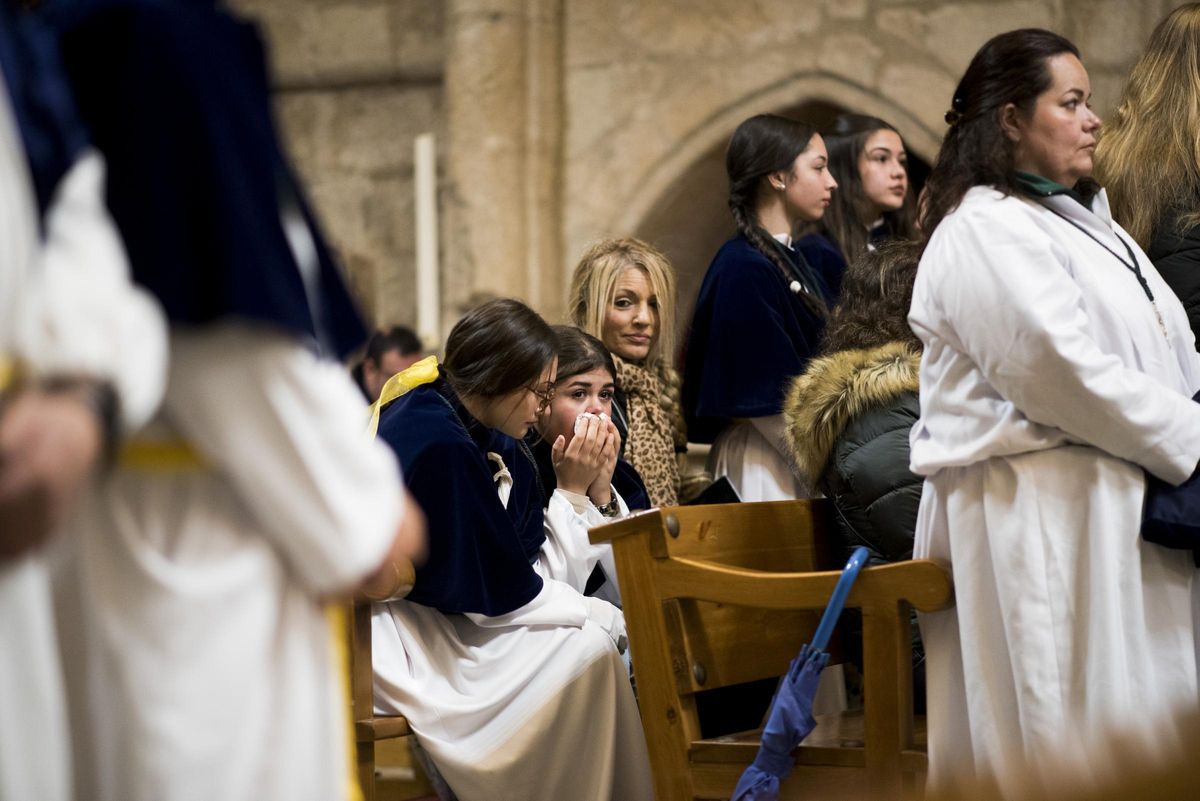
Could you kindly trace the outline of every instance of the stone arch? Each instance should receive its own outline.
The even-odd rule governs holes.
[[[720,109],[678,142],[668,155],[649,170],[631,197],[617,207],[609,230],[627,231],[654,243],[672,260],[679,276],[679,325],[686,325],[694,298],[711,255],[732,230],[725,205],[723,153],[726,142],[736,126],[747,117],[764,111],[802,116],[822,125],[844,110],[885,118],[900,130],[914,159],[929,163],[940,144],[941,133],[930,128],[914,113],[877,93],[843,77],[822,71],[809,71],[742,98]]]

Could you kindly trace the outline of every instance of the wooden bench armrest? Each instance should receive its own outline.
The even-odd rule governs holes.
[[[375,716],[355,721],[355,734],[357,742],[373,742],[398,738],[408,735],[411,731],[406,718],[402,716]]]
[[[589,529],[589,539],[592,544],[600,544],[648,530],[653,531],[661,528],[661,512],[657,507],[646,510],[641,510],[619,520]]]
[[[671,557],[657,563],[659,587],[663,597],[688,598],[712,602],[771,609],[822,609],[827,603],[842,571],[802,573],[771,572],[731,566],[712,562]],[[941,564],[926,559],[864,568],[846,602],[846,606],[859,608],[889,601],[904,600],[919,611],[930,612],[947,608],[953,604],[953,587],[949,573]]]

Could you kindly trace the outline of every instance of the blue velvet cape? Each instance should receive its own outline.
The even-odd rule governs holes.
[[[83,120],[108,163],[107,202],[128,249],[134,280],[155,294],[173,323],[199,325],[232,316],[268,323],[300,337],[327,354],[343,357],[365,340],[366,331],[335,262],[282,152],[271,111],[263,46],[256,28],[221,10],[210,0],[52,0],[45,11],[59,33],[61,52]],[[281,222],[283,211],[297,212],[310,231],[319,265],[307,288]]]
[[[809,264],[803,253],[778,246],[791,261],[794,273],[785,277],[779,268],[740,234],[724,244],[713,259],[700,288],[686,345],[682,398],[690,440],[711,443],[730,420],[780,414],[786,388],[791,379],[803,372],[809,359],[817,352],[825,321],[812,313],[788,286],[794,279],[820,296],[826,306],[831,305],[832,292],[825,277]]]
[[[419,387],[400,397],[381,412],[377,435],[395,451],[404,472],[406,484],[427,517],[429,548],[428,560],[416,570],[415,588],[406,599],[450,613],[477,613],[493,616],[513,611],[531,601],[542,588],[542,580],[531,567],[544,540],[542,495],[533,458],[523,443],[485,426],[468,413],[444,379]],[[499,500],[487,452],[498,452],[513,477],[513,486],[507,509]]]
[[[87,134],[78,116],[70,88],[60,62],[55,35],[39,17],[14,10],[11,0],[0,0],[0,66],[28,163],[40,213],[44,215],[50,204],[56,187],[87,143]]]

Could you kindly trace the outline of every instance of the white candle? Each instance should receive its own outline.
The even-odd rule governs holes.
[[[440,348],[440,297],[436,158],[434,134],[424,133],[416,137],[414,143],[414,171],[416,259],[417,332],[425,346],[432,351]]]

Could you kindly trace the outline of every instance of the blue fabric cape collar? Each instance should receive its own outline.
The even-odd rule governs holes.
[[[221,10],[212,0],[169,2],[162,0],[61,0],[47,9],[59,34],[62,53],[82,117],[108,164],[107,202],[128,249],[134,279],[156,295],[173,324],[200,325],[231,317],[266,323],[289,332],[324,353],[341,358],[363,343],[366,332],[340,271],[281,148],[272,115],[263,46],[256,28]],[[308,230],[317,256],[314,274],[306,284],[280,218],[289,207]]]

